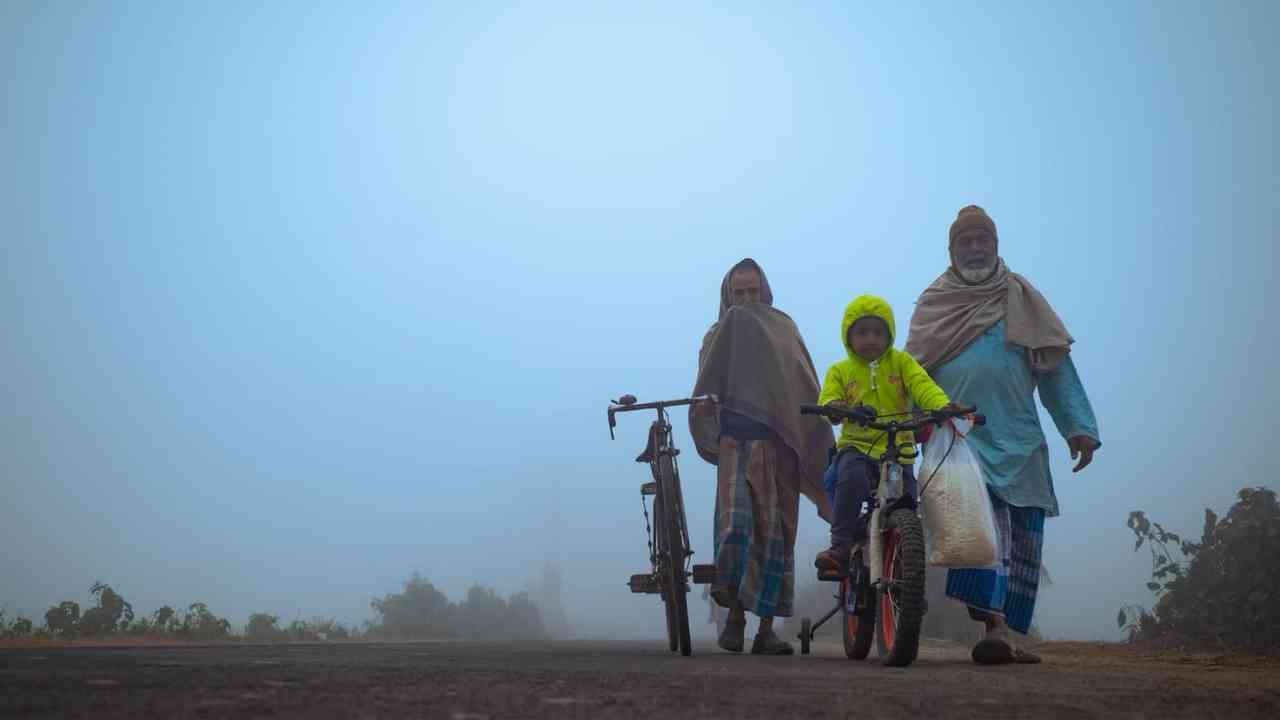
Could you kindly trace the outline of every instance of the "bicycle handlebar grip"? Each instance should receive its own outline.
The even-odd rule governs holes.
[[[826,415],[828,410],[825,406],[819,405],[800,405],[800,413],[803,415]]]

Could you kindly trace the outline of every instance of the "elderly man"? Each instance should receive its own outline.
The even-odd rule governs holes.
[[[1008,270],[999,256],[997,227],[982,208],[970,205],[960,210],[948,234],[951,266],[920,295],[912,318],[906,347],[949,395],[975,403],[988,419],[986,426],[974,428],[969,437],[988,484],[1004,556],[1002,565],[994,569],[953,569],[947,573],[946,594],[967,604],[971,618],[985,624],[986,633],[973,649],[971,658],[980,665],[1039,661],[1038,657],[1014,645],[1008,629],[1026,634],[1030,628],[1040,576],[1044,519],[1059,514],[1049,466],[1048,452],[1035,401],[1035,390],[1069,447],[1077,472],[1088,466],[1100,445],[1097,421],[1069,353],[1073,339],[1047,301],[1025,278]]]
[[[799,415],[799,406],[818,396],[818,382],[813,363],[792,319],[772,306],[772,293],[762,268],[750,258],[737,263],[722,280],[719,319],[704,337],[694,395],[716,395],[718,403],[704,402],[690,408],[690,429],[700,456],[718,466],[716,508],[714,519],[714,556],[717,574],[710,596],[729,611],[719,638],[720,647],[737,653],[743,649],[747,611],[761,619],[751,650],[753,654],[790,654],[793,648],[772,630],[773,617],[793,614],[794,555],[800,494],[810,497],[824,519],[831,516],[821,480],[832,438],[830,426],[819,418]]]

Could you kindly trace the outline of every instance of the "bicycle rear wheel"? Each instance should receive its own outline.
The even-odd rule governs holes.
[[[658,460],[658,467],[664,519],[663,523],[666,542],[666,553],[668,561],[667,594],[669,598],[668,613],[674,613],[675,639],[671,648],[674,652],[677,643],[682,656],[691,655],[691,643],[687,604],[688,580],[685,570],[686,557],[683,504],[671,457],[663,453]]]
[[[880,656],[884,665],[902,667],[916,660],[924,609],[925,559],[923,532],[919,518],[914,511],[905,508],[894,511],[887,521],[883,554],[882,577],[889,587],[879,593],[879,615],[877,641]]]

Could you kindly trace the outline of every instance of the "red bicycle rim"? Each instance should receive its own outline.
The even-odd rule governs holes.
[[[882,638],[886,649],[891,650],[894,645],[896,630],[896,614],[890,592],[883,592],[880,599],[881,608],[880,617]],[[889,582],[894,579],[895,561],[896,550],[899,543],[899,532],[895,529],[886,533],[883,552],[884,556],[882,580]]]

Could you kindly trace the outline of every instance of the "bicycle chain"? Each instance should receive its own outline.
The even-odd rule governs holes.
[[[641,492],[642,508],[645,520],[646,534],[646,538],[650,554],[651,566],[656,566],[656,552],[654,547],[652,530],[650,524],[650,520],[647,508],[647,502],[642,488]]]

